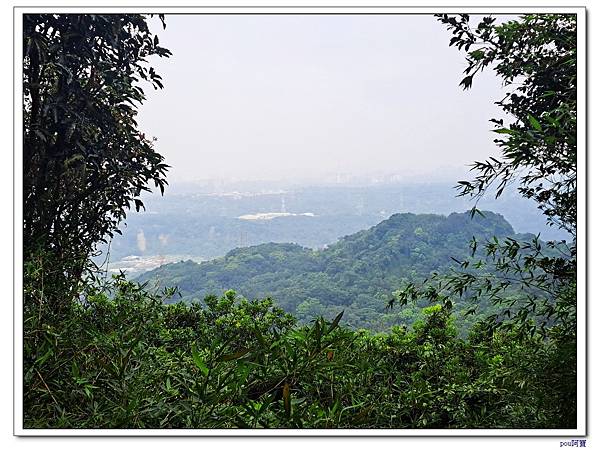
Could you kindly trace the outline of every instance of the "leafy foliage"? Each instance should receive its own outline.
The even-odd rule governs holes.
[[[23,155],[24,221],[24,253],[26,258],[43,253],[59,270],[55,275],[60,278],[46,283],[47,289],[58,283],[63,287],[57,291],[64,295],[65,283],[77,283],[96,244],[118,231],[117,226],[132,205],[138,210],[144,205],[139,197],[151,181],[162,191],[166,183],[164,158],[153,149],[153,144],[138,128],[135,118],[138,106],[145,98],[140,82],[148,82],[155,88],[162,88],[161,78],[148,63],[148,58],[154,56],[168,57],[170,52],[159,45],[158,37],[150,32],[145,16],[136,15],[25,14],[23,21],[24,151]],[[60,303],[62,299],[46,295],[47,300]]]
[[[460,194],[477,197],[495,185],[497,198],[509,183],[519,179],[521,195],[536,201],[548,220],[571,233],[573,240],[571,244],[548,242],[546,248],[557,249],[559,253],[547,254],[537,238],[526,244],[510,238],[501,240],[496,237],[483,242],[473,239],[471,245],[473,257],[478,246],[485,246],[485,258],[457,261],[458,266],[451,272],[435,276],[421,286],[410,284],[397,292],[389,305],[406,304],[425,298],[448,306],[466,297],[474,304],[490,302],[499,307],[499,312],[490,315],[478,326],[492,337],[501,328],[523,342],[537,336],[554,339],[554,353],[560,355],[561,394],[570,399],[564,404],[572,421],[576,415],[576,312],[577,306],[576,207],[576,15],[529,15],[497,26],[491,17],[484,18],[476,28],[470,27],[468,14],[455,17],[443,14],[437,17],[454,33],[449,44],[468,51],[466,76],[461,83],[465,89],[469,88],[476,73],[491,65],[508,86],[515,87],[498,105],[514,119],[507,129],[501,120],[491,119],[497,126],[495,132],[507,137],[495,141],[502,151],[502,160],[492,158],[484,163],[476,162],[472,169],[478,173],[475,181],[459,181]],[[525,300],[509,295],[508,289],[525,292]],[[472,216],[478,211],[474,206]]]
[[[545,255],[537,238],[525,245],[510,238],[501,243],[497,238],[485,241],[486,255],[494,270],[491,274],[482,270],[474,274],[458,270],[421,290],[412,286],[401,297],[402,302],[419,297],[424,293],[446,299],[469,296],[476,300],[488,297],[496,304],[513,307],[516,303],[504,293],[508,286],[517,286],[527,291],[527,302],[512,309],[506,308],[499,314],[488,318],[488,326],[495,328],[501,324],[534,334],[537,326],[544,330],[547,325],[558,325],[567,340],[574,340],[576,327],[576,35],[576,15],[527,15],[500,25],[494,25],[495,18],[485,17],[475,29],[469,25],[470,15],[463,14],[456,17],[445,14],[437,16],[453,33],[450,44],[468,50],[466,76],[461,85],[469,89],[473,76],[491,64],[507,86],[515,85],[515,90],[497,104],[515,120],[505,129],[501,120],[491,120],[498,126],[495,131],[508,137],[496,141],[503,153],[502,161],[492,158],[492,162],[474,163],[473,170],[479,173],[475,182],[459,182],[460,195],[478,196],[498,181],[496,196],[500,196],[505,186],[517,177],[520,181],[519,191],[527,198],[533,198],[551,223],[555,222],[573,235],[573,242],[567,247],[562,243],[548,242],[548,248],[560,248],[559,254]],[[474,264],[479,269],[485,268],[486,262],[480,260]],[[478,244],[475,238],[471,244],[473,255]],[[463,261],[459,267],[466,270],[470,261]],[[471,45],[478,48],[469,52]]]
[[[524,197],[534,199],[549,221],[575,235],[576,229],[576,166],[577,162],[576,115],[577,110],[576,67],[577,54],[576,35],[576,14],[531,14],[497,25],[494,17],[486,17],[476,26],[471,26],[469,14],[454,16],[444,14],[437,17],[453,33],[450,44],[467,51],[467,67],[461,85],[466,89],[470,88],[476,74],[490,65],[509,89],[504,98],[496,103],[511,120],[507,125],[503,119],[492,119],[498,137],[495,141],[502,152],[502,159],[490,158],[484,162],[475,162],[472,169],[478,174],[474,181],[462,181],[459,185],[462,195],[479,196],[495,183],[496,196],[500,196],[507,185],[514,181],[520,182],[519,190]]]
[[[554,341],[534,336],[524,341],[512,339],[511,334],[499,331],[491,337],[474,329],[467,341],[458,337],[449,308],[432,305],[411,331],[399,326],[390,333],[380,335],[345,328],[342,312],[330,321],[318,317],[311,324],[299,325],[268,299],[248,301],[229,291],[221,298],[207,298],[205,304],[163,304],[166,295],[149,295],[143,287],[117,276],[104,290],[90,289],[80,301],[73,303],[66,320],[57,325],[47,319],[37,323],[37,314],[28,314],[28,328],[42,334],[38,348],[26,347],[25,396],[24,401],[25,427],[38,428],[407,428],[571,427],[569,408],[572,401],[561,396],[564,371]]]

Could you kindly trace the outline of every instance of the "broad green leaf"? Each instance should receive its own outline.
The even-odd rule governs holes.
[[[74,378],[79,378],[80,376],[80,372],[78,367],[75,361],[72,361],[71,370],[72,368],[72,374]]]
[[[331,324],[329,328],[327,333],[329,334],[332,331],[337,327],[344,313],[344,311],[341,311],[335,318]]]
[[[499,134],[515,134],[515,132],[516,131],[505,128],[502,128],[493,130],[492,131]]]
[[[200,369],[204,376],[208,375],[209,370],[204,360],[200,354],[197,349],[196,343],[192,343],[192,354],[195,365]]]
[[[532,127],[537,131],[541,131],[542,129],[541,125],[537,119],[530,114],[528,115],[528,119]]]

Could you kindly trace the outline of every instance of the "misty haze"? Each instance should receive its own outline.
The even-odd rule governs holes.
[[[492,142],[489,119],[499,114],[493,102],[502,97],[501,80],[486,71],[480,75],[469,93],[457,88],[465,63],[461,54],[449,46],[446,30],[429,15],[415,16],[200,16],[178,15],[169,17],[169,25],[161,34],[161,42],[174,53],[171,58],[152,61],[164,81],[164,90],[147,90],[148,101],[140,110],[139,127],[158,139],[157,147],[172,167],[168,176],[173,182],[211,179],[230,180],[262,180],[335,181],[337,177],[377,177],[395,175],[415,181],[455,181],[466,174],[466,165],[478,158],[498,155],[498,149]]]

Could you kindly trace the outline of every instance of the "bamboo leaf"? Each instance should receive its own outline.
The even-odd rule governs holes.
[[[537,119],[533,116],[530,113],[528,116],[528,119],[532,127],[537,131],[541,131],[542,129],[541,125]]]
[[[344,313],[344,311],[341,311],[335,318],[331,324],[327,332],[327,334],[328,334],[335,329],[338,325]]]
[[[226,355],[225,355],[218,359],[220,361],[229,361],[238,359],[250,352],[250,349],[244,348],[236,352]]]
[[[195,365],[198,367],[204,376],[208,375],[209,370],[204,360],[200,354],[197,349],[196,343],[192,343],[192,354]]]

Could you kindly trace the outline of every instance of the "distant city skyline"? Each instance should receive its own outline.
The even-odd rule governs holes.
[[[279,184],[283,185],[290,184],[301,186],[320,185],[374,184],[385,183],[415,184],[432,182],[437,183],[455,183],[461,177],[468,176],[469,167],[464,168],[450,167],[445,167],[435,179],[427,179],[427,172],[407,174],[390,172],[376,171],[361,173],[337,172],[301,175],[293,178],[279,177],[281,178],[269,177],[246,178],[244,175],[200,178],[178,179],[170,180],[170,185],[199,184],[213,184],[234,185],[238,183],[258,183],[263,182],[275,185]]]
[[[167,29],[163,31],[156,18],[152,21],[162,44],[174,53],[170,59],[155,59],[150,62],[163,77],[165,89],[156,91],[146,88],[148,98],[139,115],[140,128],[148,135],[157,137],[156,147],[172,167],[168,176],[171,182],[217,179],[250,180],[319,180],[340,174],[350,177],[366,177],[387,173],[413,180],[421,178],[448,180],[467,175],[469,163],[498,154],[488,120],[501,114],[494,102],[502,97],[501,82],[490,71],[480,74],[469,92],[458,87],[465,66],[464,55],[449,46],[450,33],[430,15],[377,15],[373,16],[303,15],[294,16],[232,15],[167,15]]]

